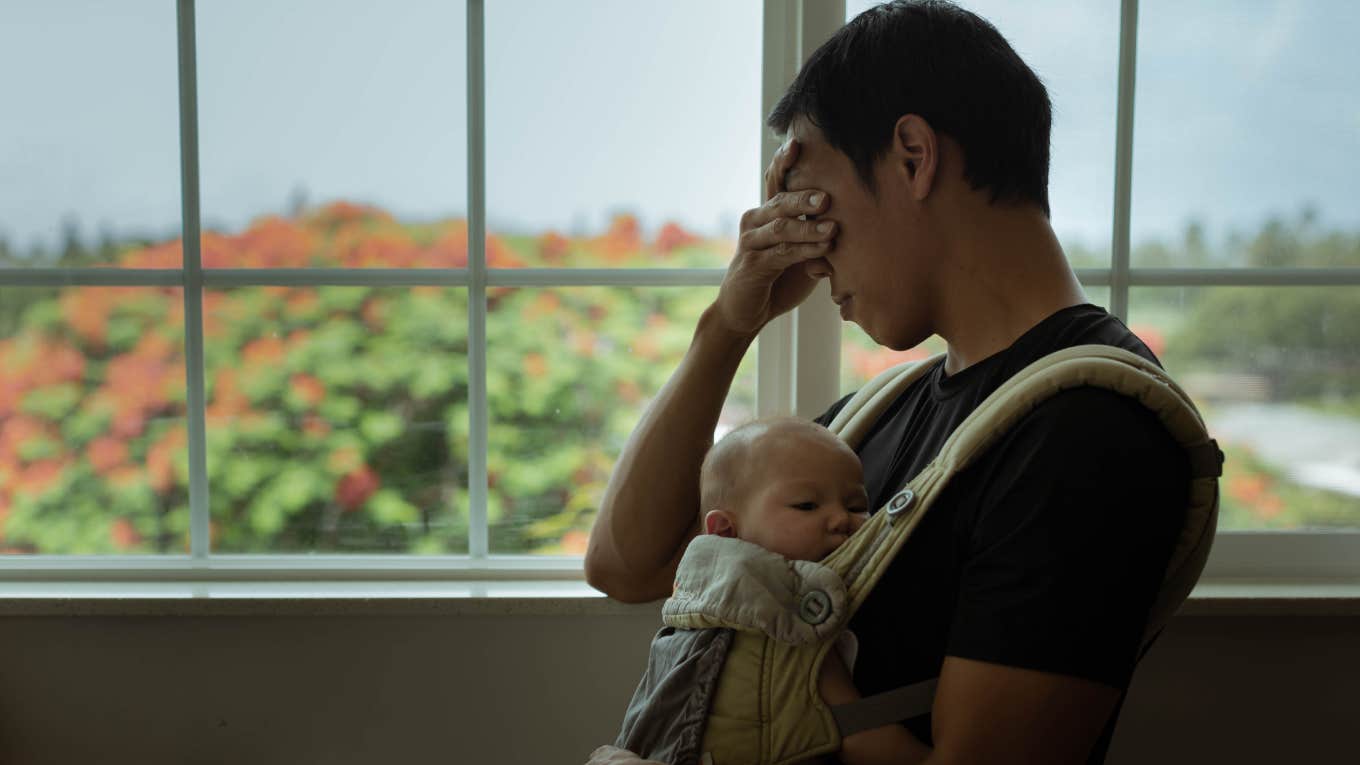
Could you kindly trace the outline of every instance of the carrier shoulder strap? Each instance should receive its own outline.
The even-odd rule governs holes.
[[[835,416],[828,428],[837,434],[853,448],[857,447],[886,408],[913,383],[944,358],[944,354],[938,354],[924,360],[900,364],[883,371],[858,390]]]
[[[860,532],[823,562],[841,571],[852,598],[853,615],[949,479],[973,461],[1023,417],[1056,393],[1073,387],[1097,386],[1135,398],[1157,414],[1169,433],[1185,448],[1190,463],[1191,487],[1186,519],[1142,636],[1146,647],[1189,595],[1205,564],[1216,528],[1218,505],[1217,477],[1221,474],[1222,454],[1207,433],[1202,419],[1187,395],[1161,368],[1133,353],[1113,346],[1087,345],[1060,350],[1033,363],[1002,384],[955,429],[935,459],[915,477]],[[932,706],[937,677],[831,709],[842,735],[925,714]],[[887,370],[870,383],[871,393],[855,396],[833,421],[832,430],[860,439],[886,405],[932,362]]]

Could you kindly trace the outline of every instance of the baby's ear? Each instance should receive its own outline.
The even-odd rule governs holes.
[[[704,517],[704,534],[714,534],[724,537],[735,537],[737,533],[734,519],[731,514],[723,510],[711,510]]]

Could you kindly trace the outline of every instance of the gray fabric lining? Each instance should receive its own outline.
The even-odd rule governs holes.
[[[679,629],[667,626],[662,628],[652,641],[647,668],[625,714],[621,731],[614,745],[635,753],[644,758],[674,765],[699,765],[705,727],[716,686],[732,642],[733,630],[721,628],[699,629]]]

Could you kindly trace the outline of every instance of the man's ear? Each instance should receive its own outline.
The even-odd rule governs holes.
[[[908,114],[901,116],[894,127],[893,140],[888,153],[894,174],[904,185],[912,199],[920,201],[929,196],[939,165],[940,146],[937,135],[931,126],[920,115]]]
[[[724,537],[737,537],[737,531],[734,517],[725,510],[711,510],[704,516],[704,533],[713,534]]]

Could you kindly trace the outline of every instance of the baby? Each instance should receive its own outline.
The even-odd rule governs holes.
[[[700,470],[701,517],[703,533],[743,539],[792,560],[820,561],[846,541],[868,518],[868,502],[860,461],[852,449],[831,431],[810,421],[789,417],[750,421],[727,434],[710,448]],[[854,638],[845,632],[841,639],[849,644],[845,659],[838,649],[829,653],[823,663],[818,683],[823,699],[834,706],[859,699],[849,669],[854,660]],[[873,729],[845,737],[838,761],[852,765],[877,761],[896,750],[896,742],[884,737],[885,729]],[[614,747],[601,747],[590,763],[650,763]]]
[[[827,429],[812,422],[791,417],[753,421],[730,432],[710,449],[702,465],[700,479],[703,532],[756,543],[789,559],[819,561],[838,547],[867,520],[868,504],[860,461],[851,448]]]
[[[820,561],[846,541],[868,518],[868,502],[861,462],[849,445],[823,426],[799,418],[787,417],[751,421],[730,432],[711,447],[702,465],[700,478],[703,533],[740,538],[794,560]],[[880,761],[902,750],[896,725],[857,733],[844,738],[838,761],[847,765]],[[843,659],[840,651],[830,651],[823,663],[817,684],[824,700],[835,706],[859,699],[847,662],[852,663],[855,642],[849,634],[850,656]]]
[[[797,561],[820,561],[847,540],[869,518],[869,499],[864,486],[864,469],[852,448],[818,423],[790,417],[763,419],[737,427],[710,448],[699,471],[700,517],[704,533],[735,537]],[[820,758],[814,762],[840,762],[847,765],[866,765],[889,760],[904,751],[902,727],[886,726],[846,736],[835,759]],[[849,672],[854,663],[854,637],[847,631],[822,663],[817,688],[828,705],[846,704],[860,697]],[[627,751],[606,746],[596,750],[589,764],[650,765],[655,761],[639,759]]]

